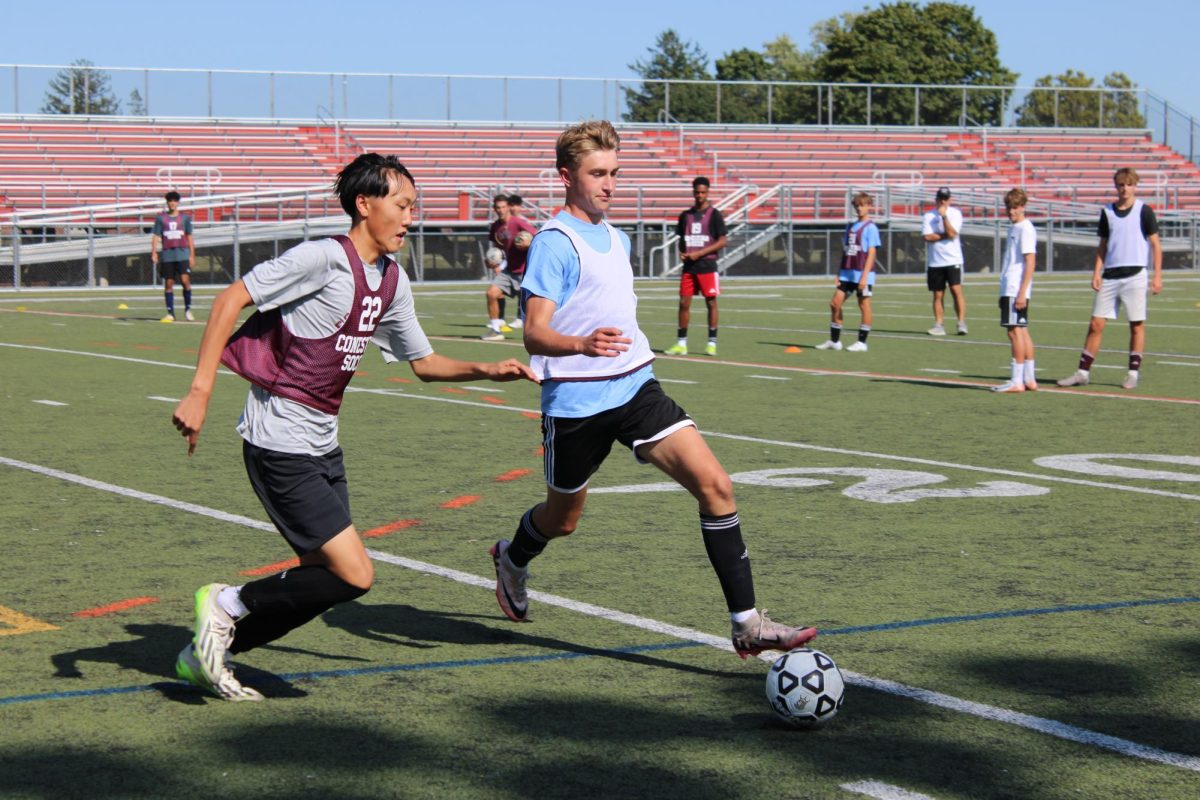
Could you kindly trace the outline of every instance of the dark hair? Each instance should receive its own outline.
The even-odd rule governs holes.
[[[492,200],[493,204],[499,201],[503,201],[507,204],[509,201],[509,195],[500,193],[494,196]]]
[[[523,198],[518,194],[515,193],[508,196],[507,200],[510,205],[523,206]]]
[[[176,191],[172,190],[165,193],[165,200],[168,202],[175,201],[177,202],[181,200],[181,195]]]
[[[710,187],[710,181],[707,177],[701,176],[695,178],[692,182],[693,189],[697,187],[702,185],[706,187]]]
[[[338,195],[341,206],[352,219],[358,219],[356,201],[358,196],[375,197],[386,197],[391,189],[389,179],[393,176],[407,178],[415,187],[415,181],[407,168],[394,156],[375,153],[364,153],[356,158],[338,172],[333,186],[334,192]]]

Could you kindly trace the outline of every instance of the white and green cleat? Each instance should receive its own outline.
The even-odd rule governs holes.
[[[220,677],[215,683],[208,680],[195,654],[193,646],[189,642],[179,654],[176,664],[176,673],[179,678],[220,698],[234,702],[250,701],[254,702],[264,700],[263,695],[253,688],[244,686],[234,677],[232,672],[227,666],[223,667]]]

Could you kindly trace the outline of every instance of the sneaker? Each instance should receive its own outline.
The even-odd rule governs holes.
[[[502,341],[506,338],[500,330],[488,329],[487,333],[481,336],[481,340],[486,341]]]
[[[168,313],[160,319],[160,323],[172,323],[176,321],[173,313]]]
[[[705,354],[708,356],[717,356],[717,344],[714,342],[707,342],[705,349]]]
[[[513,328],[507,324],[503,324],[499,329],[499,333],[509,333],[513,332]]]
[[[1089,373],[1078,369],[1072,376],[1057,381],[1057,385],[1062,387],[1085,386],[1089,384]]]
[[[858,341],[845,348],[849,352],[868,352],[868,345],[864,342]]]
[[[1017,384],[1009,381],[1000,385],[991,387],[991,391],[1001,393],[1018,393],[1026,391],[1026,388],[1024,384]]]
[[[964,320],[957,323],[957,335],[968,335],[968,329],[967,325]]]
[[[190,322],[195,320],[194,315],[190,308],[185,310],[185,319]]]
[[[664,353],[668,355],[688,355],[687,345],[676,344],[666,349]]]
[[[1122,389],[1136,389],[1138,385],[1139,375],[1137,371],[1129,371],[1126,376],[1122,384]]]
[[[1038,383],[1035,381],[1025,381],[1025,387],[1026,391],[1032,391],[1030,392],[1038,391],[1039,387]]]
[[[937,324],[926,332],[932,336],[945,336],[946,332],[942,324]]]
[[[755,616],[742,623],[734,622],[732,626],[732,642],[737,653],[743,660],[752,655],[756,655],[767,650],[789,651],[805,644],[817,636],[817,629],[812,627],[802,628],[794,628],[769,620],[764,609],[760,612],[755,611]]]
[[[839,341],[829,340],[815,347],[818,350],[828,350],[839,351],[843,349],[843,344]]]
[[[215,686],[219,683],[225,664],[225,656],[234,636],[235,622],[218,603],[218,594],[228,586],[220,583],[213,583],[201,587],[195,594],[195,628],[193,642],[194,653],[204,677],[209,683]]]
[[[516,622],[526,621],[528,606],[528,599],[526,589],[526,582],[529,576],[528,568],[517,568],[506,556],[510,544],[509,540],[499,540],[489,551],[492,556],[497,577],[496,594],[499,605],[508,618]]]
[[[220,698],[234,702],[249,701],[260,701],[264,699],[263,695],[256,690],[242,685],[234,676],[231,669],[224,665],[219,679],[216,683],[208,681],[196,655],[192,644],[188,643],[179,654],[176,664],[176,673],[179,678]]]
[[[512,322],[508,324],[511,329],[519,329],[523,328],[523,320],[519,318],[512,320]]]

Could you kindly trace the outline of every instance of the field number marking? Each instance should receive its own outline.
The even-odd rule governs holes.
[[[0,605],[0,636],[11,635],[58,630],[58,626],[38,620],[22,613]]]

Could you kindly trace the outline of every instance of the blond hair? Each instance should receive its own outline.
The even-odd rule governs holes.
[[[563,131],[557,139],[555,148],[556,156],[556,169],[567,168],[572,171],[577,168],[584,158],[590,153],[603,150],[620,151],[620,137],[611,123],[606,120],[589,120],[570,127]]]
[[[1004,203],[1007,208],[1013,208],[1026,206],[1028,201],[1027,193],[1022,188],[1015,188],[1008,191],[1004,197]]]
[[[1115,171],[1113,178],[1114,184],[1119,185],[1123,185],[1127,184],[1138,185],[1140,178],[1136,170],[1130,167],[1124,167]]]
[[[852,199],[852,206],[858,208],[863,203],[874,204],[874,199],[872,195],[864,191],[856,194]]]

